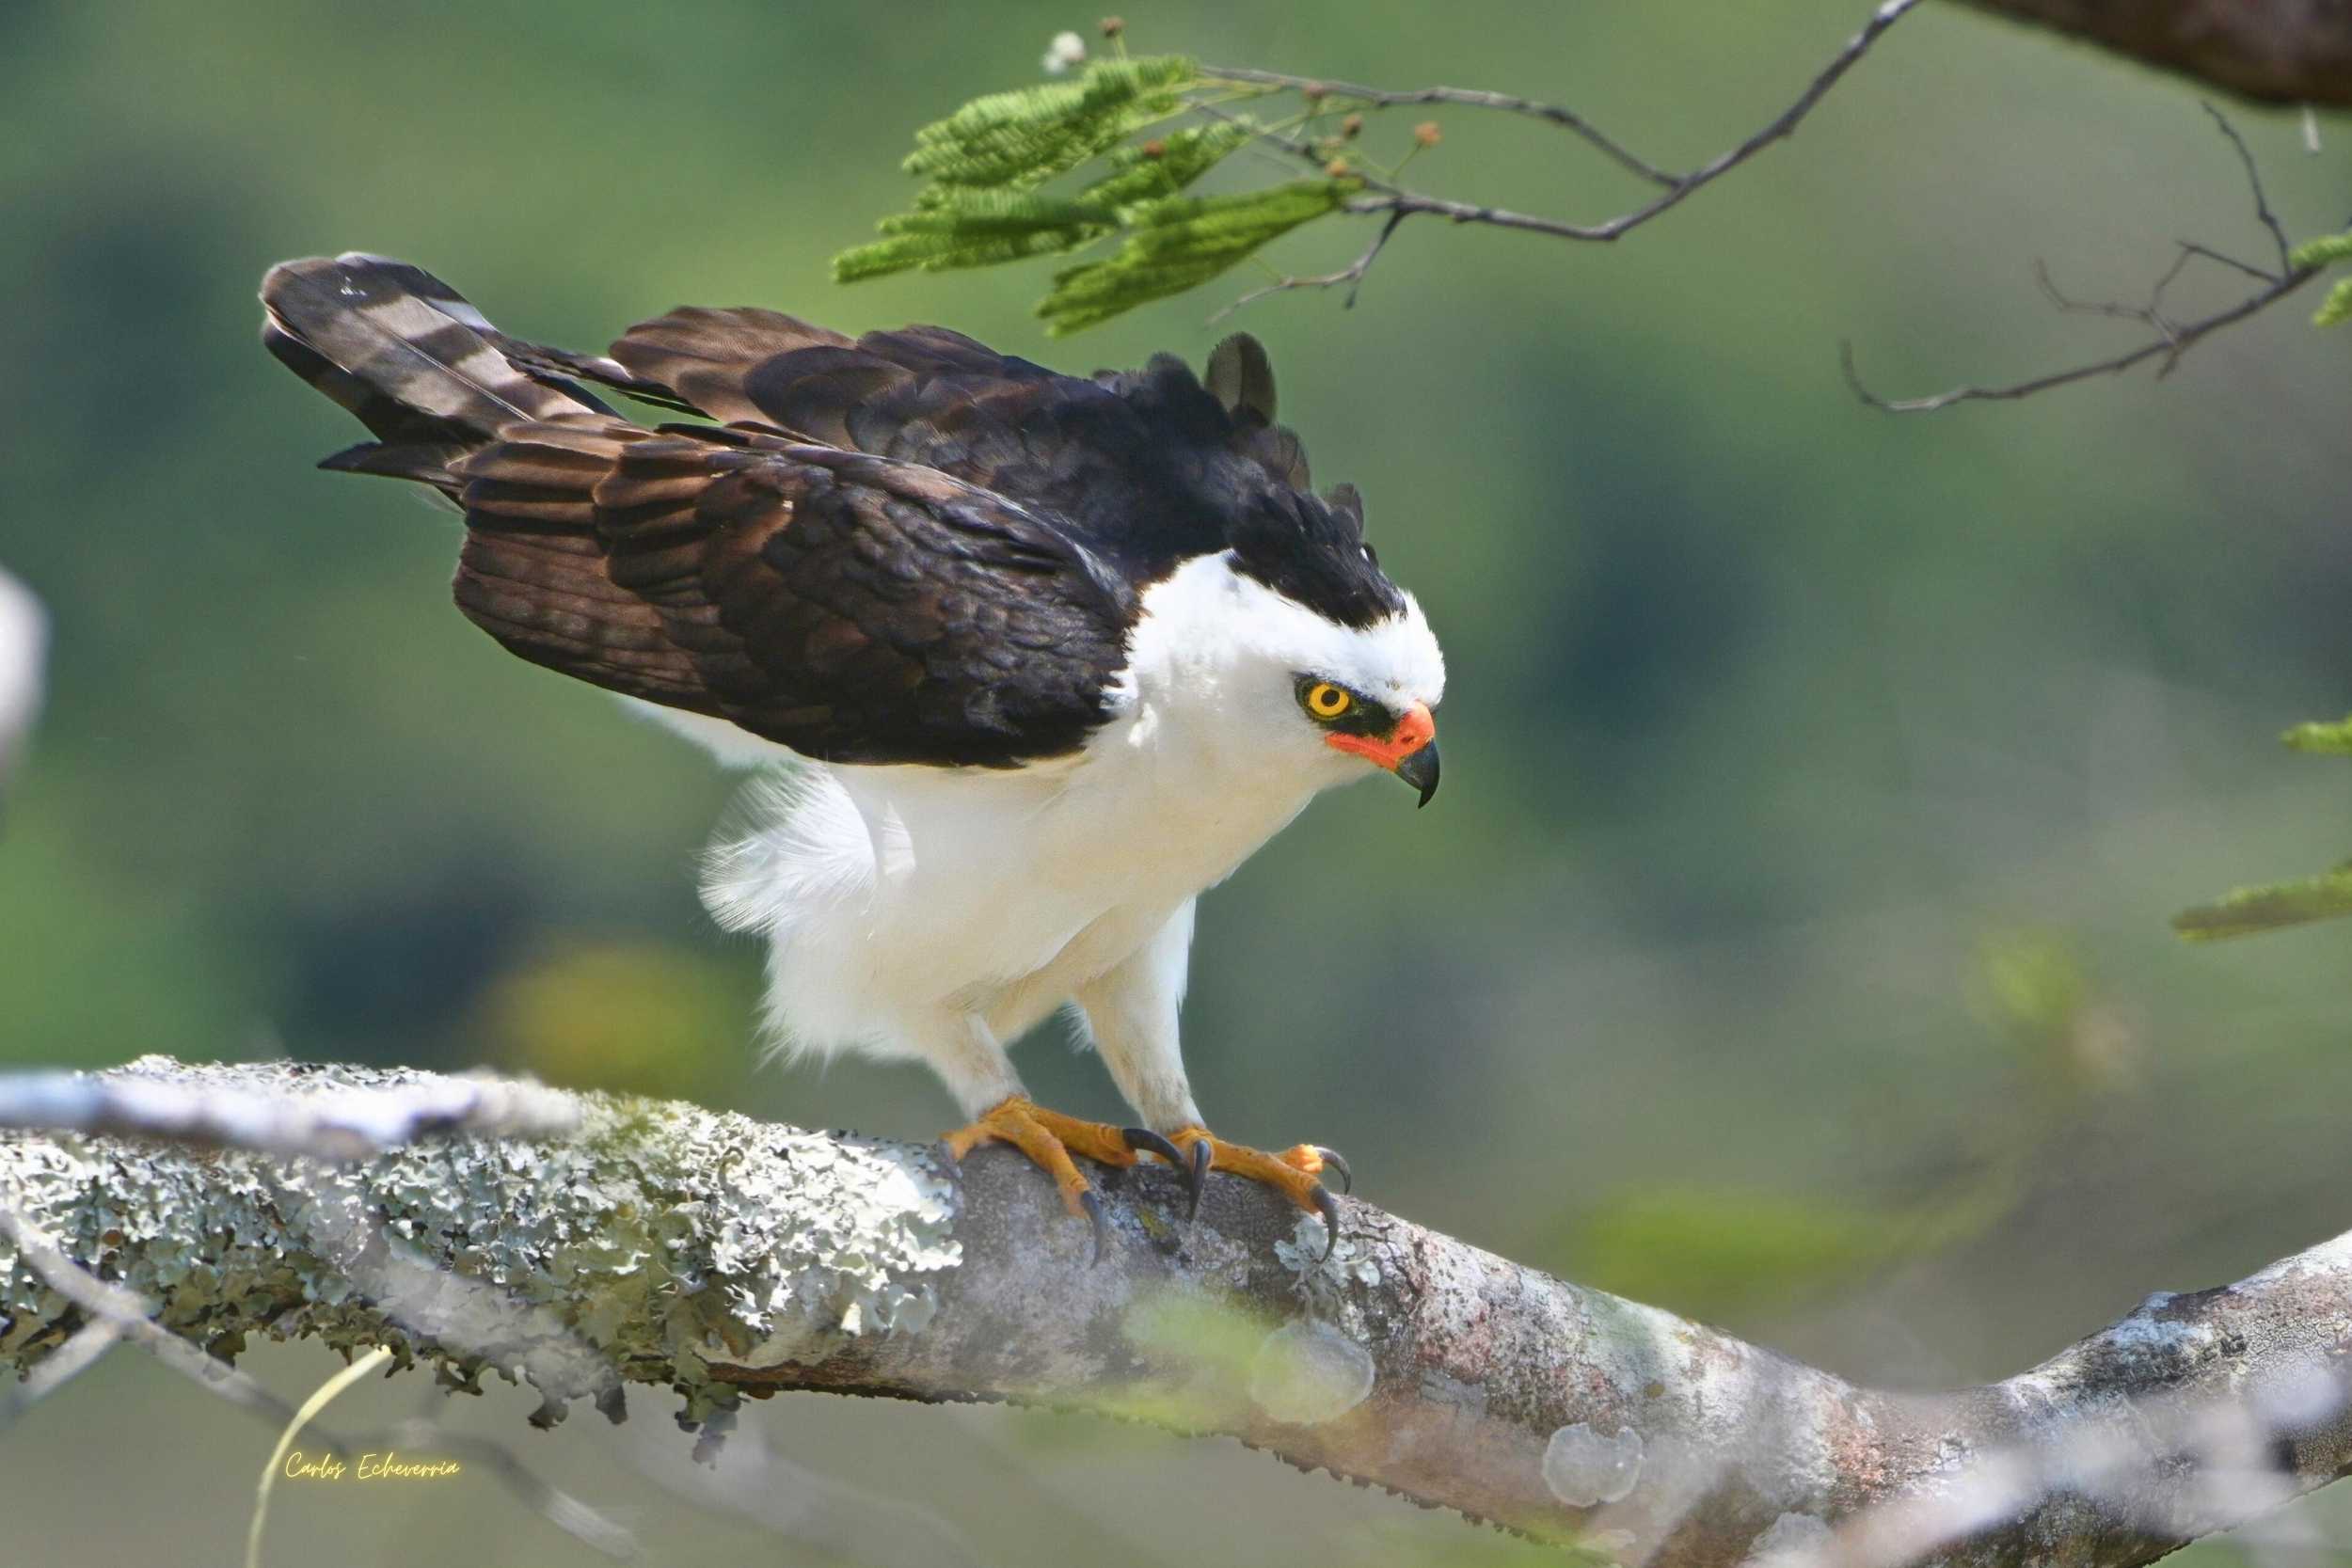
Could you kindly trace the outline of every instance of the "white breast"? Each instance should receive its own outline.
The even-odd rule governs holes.
[[[1193,754],[1144,709],[1114,721],[1079,756],[1012,770],[805,766],[757,781],[745,794],[746,824],[715,844],[704,876],[704,899],[723,926],[763,933],[771,944],[769,1019],[780,1046],[795,1053],[851,1048],[881,1055],[902,1055],[900,1020],[943,1006],[981,1013],[1008,1041],[1140,946],[1184,901],[1223,878],[1305,806],[1320,780],[1250,781],[1216,776],[1214,757]]]
[[[786,1050],[909,1054],[910,1021],[976,1013],[1007,1041],[1136,951],[1193,896],[1229,874],[1322,789],[1368,773],[1361,762],[1329,747],[1295,705],[1295,684],[1303,671],[1330,675],[1398,703],[1437,701],[1443,665],[1417,607],[1372,628],[1339,627],[1234,571],[1229,557],[1200,556],[1146,592],[1108,722],[1073,756],[1007,770],[797,765],[747,792],[748,822],[714,847],[705,879],[705,900],[724,926],[763,933],[771,943],[770,1022]]]

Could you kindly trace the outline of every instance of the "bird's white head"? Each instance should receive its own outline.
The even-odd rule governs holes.
[[[1149,591],[1130,644],[1132,743],[1156,745],[1176,741],[1272,780],[1295,780],[1311,792],[1388,770],[1416,788],[1425,805],[1438,781],[1434,709],[1444,694],[1444,660],[1427,621],[1411,595],[1361,625],[1351,625],[1316,611],[1243,570],[1228,553],[1193,559]]]

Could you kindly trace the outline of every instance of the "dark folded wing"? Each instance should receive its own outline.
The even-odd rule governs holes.
[[[650,432],[614,420],[580,418],[520,425],[456,465],[469,528],[455,594],[467,615],[520,656],[617,690],[722,718],[812,757],[848,762],[1009,766],[1073,751],[1105,718],[1135,603],[1125,581],[1049,520],[986,489],[902,462],[754,433],[673,425]]]
[[[1139,372],[1071,377],[936,325],[848,337],[771,310],[687,307],[636,325],[612,345],[611,360],[627,377],[601,380],[692,406],[718,420],[922,465],[980,485],[1054,517],[1136,583],[1153,580],[1186,558],[1225,548],[1235,521],[1270,495],[1305,490],[1310,483],[1302,448],[1290,431],[1274,423],[1273,378],[1262,347],[1245,336],[1227,340],[1211,358],[1205,386],[1176,357],[1160,355]]]

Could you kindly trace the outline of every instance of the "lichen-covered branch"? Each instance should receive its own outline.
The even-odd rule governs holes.
[[[2352,106],[2352,8],[2334,0],[1970,0],[1978,8],[2037,24],[2264,103]]]
[[[2352,1464],[2343,1372],[2352,1350],[2352,1234],[2217,1291],[2161,1297],[2036,1370],[1986,1388],[1936,1396],[1872,1392],[1664,1312],[1562,1282],[1351,1200],[1327,1259],[1320,1227],[1245,1181],[1213,1180],[1198,1221],[1184,1221],[1178,1182],[1156,1168],[1103,1175],[1113,1242],[1092,1268],[1088,1231],[1018,1155],[985,1149],[956,1170],[934,1148],[801,1131],[674,1104],[580,1096],[581,1132],[562,1142],[448,1139],[342,1165],[66,1132],[0,1135],[0,1203],[86,1268],[152,1304],[161,1325],[226,1357],[257,1334],[388,1348],[464,1386],[493,1370],[541,1387],[548,1419],[583,1396],[617,1418],[624,1382],[671,1387],[713,1441],[741,1397],[783,1389],[1036,1402],[1230,1434],[1285,1458],[1533,1532],[1600,1545],[1624,1560],[1723,1568],[1745,1560],[2137,1563],[2334,1479]],[[0,1365],[23,1373],[74,1339],[85,1312],[0,1239]],[[180,1067],[148,1057],[137,1070],[195,1091],[284,1092],[289,1066]],[[395,1088],[431,1075],[336,1068],[303,1072],[302,1087]]]

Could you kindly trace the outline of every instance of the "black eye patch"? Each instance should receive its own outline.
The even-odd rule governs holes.
[[[1336,732],[1372,736],[1386,736],[1393,730],[1399,719],[1393,710],[1349,689],[1357,700],[1348,713],[1329,723],[1328,728]]]

